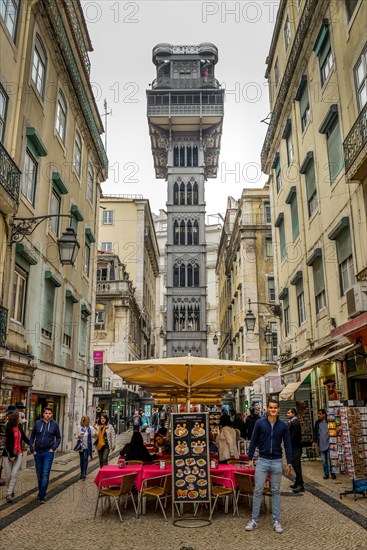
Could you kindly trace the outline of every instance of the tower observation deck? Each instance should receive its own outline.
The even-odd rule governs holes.
[[[156,177],[167,179],[167,244],[166,325],[167,355],[172,357],[186,355],[207,356],[206,293],[205,193],[205,181],[217,175],[224,108],[224,91],[213,74],[218,58],[218,50],[212,43],[203,43],[196,46],[159,44],[153,50],[153,62],[156,66],[157,75],[147,93],[147,112]]]

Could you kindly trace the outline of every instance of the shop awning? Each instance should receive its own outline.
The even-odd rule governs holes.
[[[283,389],[279,395],[279,399],[283,401],[286,401],[291,399],[293,395],[311,372],[312,371],[314,367],[308,369],[297,372],[300,372],[299,380],[298,381],[287,384],[285,388]],[[296,371],[291,371],[292,373]]]
[[[316,356],[312,355],[304,364],[303,366],[296,370],[300,372],[311,367],[315,368],[314,367],[322,365],[332,360],[340,357],[343,361],[343,355],[349,350],[353,347],[355,347],[354,344],[349,344],[345,346],[331,351],[331,347],[325,350],[325,348],[321,354],[316,354],[315,351]]]

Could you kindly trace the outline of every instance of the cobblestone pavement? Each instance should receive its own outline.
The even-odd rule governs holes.
[[[232,550],[257,550],[263,547],[281,546],[282,550],[301,548],[305,550],[367,550],[367,530],[362,526],[365,518],[367,526],[367,500],[360,497],[355,502],[352,496],[345,496],[341,502],[338,493],[351,487],[351,481],[345,476],[338,476],[336,480],[323,480],[321,461],[303,462],[303,468],[307,491],[303,494],[294,495],[289,488],[289,480],[282,478],[282,508],[281,521],[284,528],[284,534],[276,534],[272,529],[271,516],[268,511],[263,511],[258,529],[253,532],[245,532],[245,526],[251,514],[246,500],[240,501],[240,518],[224,514],[221,507],[214,513],[212,525],[198,529],[174,527],[170,521],[166,524],[161,513],[155,511],[153,502],[148,504],[147,515],[135,519],[130,501],[126,510],[122,509],[123,523],[120,523],[114,504],[102,512],[100,506],[95,521],[93,518],[97,492],[93,482],[98,464],[93,460],[86,482],[78,481],[78,458],[73,452],[56,457],[51,480],[48,502],[41,507],[36,500],[35,475],[34,467],[23,470],[17,490],[21,489],[23,494],[13,505],[4,504],[5,490],[0,487],[0,519],[6,527],[2,530],[1,539],[7,543],[3,547],[26,550],[40,546],[44,550],[73,549],[88,550],[92,547],[101,546],[114,550],[140,550],[148,545],[156,550],[221,550],[228,547]],[[131,437],[129,433],[118,437],[118,448]],[[200,517],[207,517],[207,511],[203,510]],[[13,522],[6,525],[10,518]]]

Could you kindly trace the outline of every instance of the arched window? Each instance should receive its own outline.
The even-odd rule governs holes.
[[[196,263],[193,267],[193,280],[194,278],[193,285],[194,287],[198,287],[199,285],[199,265],[197,264]]]
[[[180,162],[179,166],[181,167],[184,167],[185,165],[185,150],[184,146],[181,146],[180,149]]]
[[[174,166],[177,167],[179,166],[179,150],[178,146],[174,146],[173,154],[174,158]]]
[[[198,205],[198,184],[195,182],[193,185],[193,203],[194,205]]]
[[[177,220],[175,220],[174,223],[174,228],[173,243],[174,245],[178,245],[179,243],[179,225]]]
[[[179,287],[179,265],[177,264],[175,264],[173,270],[173,286],[175,287]]]
[[[186,267],[184,263],[182,263],[180,267],[180,277],[179,286],[181,287],[185,287],[186,285]]]
[[[187,166],[190,167],[192,166],[192,148],[189,144],[189,146],[187,146]]]
[[[193,243],[193,229],[192,222],[189,220],[187,224],[187,243],[188,245],[192,245]]]
[[[198,166],[198,147],[195,145],[193,148],[193,166],[196,167]]]
[[[189,263],[187,269],[187,285],[188,287],[192,287],[193,285],[193,267],[191,263]]]
[[[193,243],[194,245],[198,245],[199,243],[199,228],[198,221],[196,220],[193,225]]]
[[[37,33],[36,36],[34,50],[33,54],[32,73],[32,79],[35,85],[37,90],[43,99],[45,88],[46,78],[47,60],[46,51],[40,37]]]
[[[194,329],[194,321],[193,310],[192,306],[188,306],[187,311],[187,329],[191,331],[195,330]]]
[[[174,192],[173,203],[174,205],[178,205],[179,203],[179,187],[177,182],[175,182],[174,185]]]
[[[187,185],[187,205],[191,205],[193,204],[192,199],[193,198],[192,195],[193,195],[192,190],[192,185],[190,181]]]
[[[185,245],[185,222],[182,220],[180,224],[180,240],[179,244],[181,245]]]
[[[180,185],[180,192],[179,203],[180,205],[184,205],[185,203],[185,184],[182,182]]]

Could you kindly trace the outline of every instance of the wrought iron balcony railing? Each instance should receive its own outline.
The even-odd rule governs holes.
[[[110,392],[112,389],[112,383],[110,379],[108,378],[96,378],[94,383],[93,385],[94,389],[94,393],[98,393],[97,392],[101,393]]]
[[[20,179],[21,172],[2,144],[0,142],[0,184],[15,202],[17,206],[19,203]]]
[[[6,342],[7,328],[8,310],[2,306],[0,306],[0,346],[5,348]]]
[[[358,179],[357,173],[361,172],[361,177],[363,177],[362,172],[366,173],[366,170],[361,170],[362,166],[367,163],[367,102],[366,104],[360,113],[355,123],[345,139],[343,144],[345,163],[345,169],[348,180],[353,179]]]

